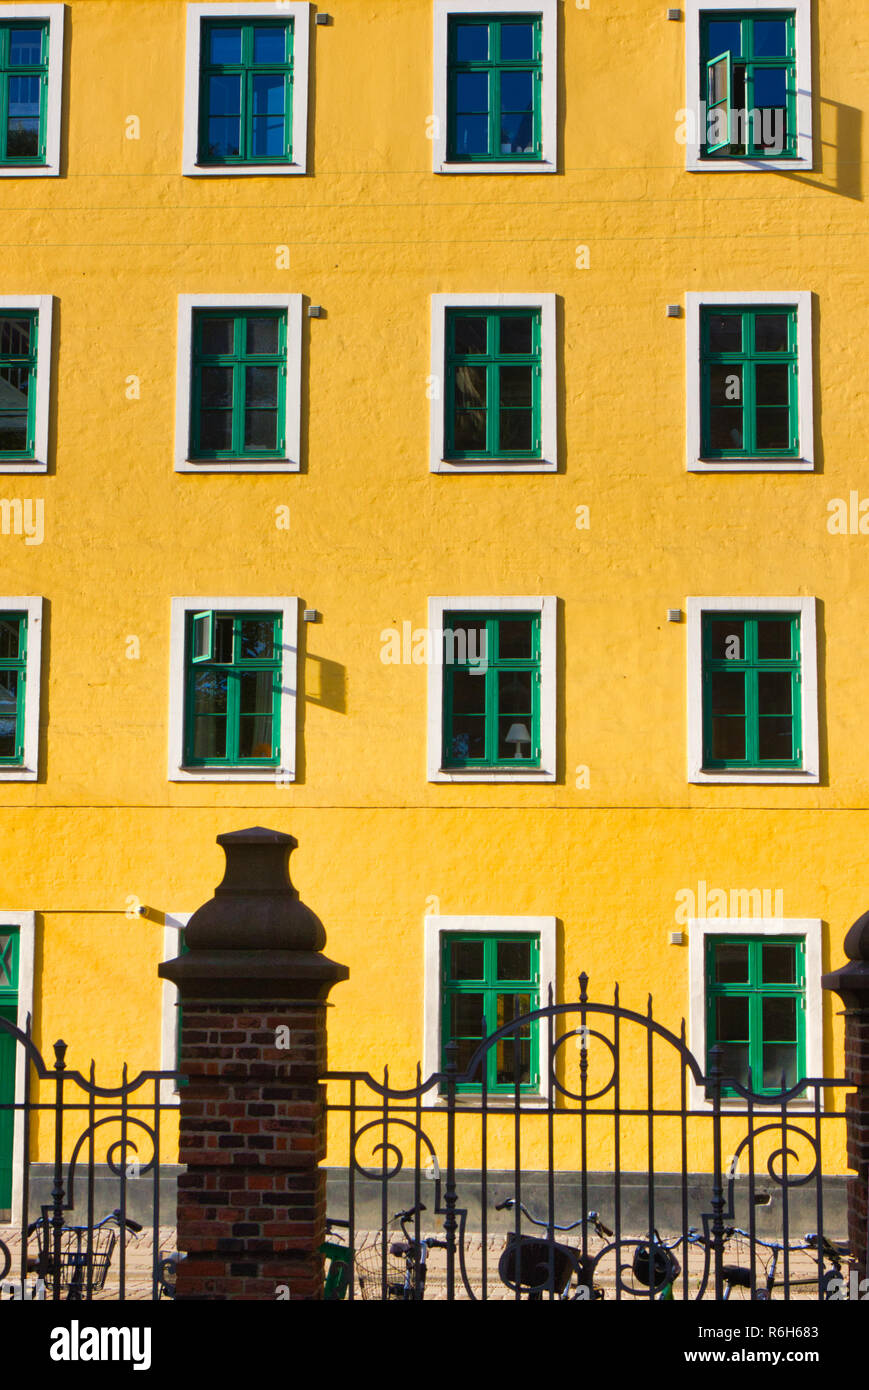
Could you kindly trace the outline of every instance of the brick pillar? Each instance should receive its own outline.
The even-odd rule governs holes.
[[[840,995],[845,1004],[845,1077],[858,1088],[846,1098],[848,1164],[858,1175],[848,1180],[848,1235],[851,1251],[858,1262],[860,1279],[867,1277],[867,1248],[869,1244],[869,1223],[867,1219],[867,1193],[869,1189],[869,911],[856,920],[845,938],[844,949],[850,963],[840,969],[822,977],[822,986]]]
[[[348,977],[348,969],[321,955],[326,935],[320,920],[301,901],[289,878],[288,858],[298,842],[288,834],[257,828],[217,836],[226,854],[226,873],[214,896],[191,917],[186,930],[187,953],[161,965],[158,972],[178,985],[183,1008],[179,1068],[190,1080],[180,1091],[180,1163],[188,1166],[179,1177],[177,1246],[187,1257],[178,1263],[177,1299],[317,1299],[322,1296],[325,1195],[325,1093],[320,1081],[326,1067],[326,999],[333,984]]]

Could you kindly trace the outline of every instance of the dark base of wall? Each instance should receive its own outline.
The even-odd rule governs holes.
[[[834,1239],[847,1237],[846,1177],[822,1178],[822,1223],[818,1221],[817,1194],[814,1183],[787,1189],[788,1232],[792,1239],[799,1239],[822,1224],[825,1233]],[[644,1235],[649,1227],[649,1174],[622,1172],[620,1185],[622,1234]],[[682,1230],[683,1175],[660,1173],[653,1176],[654,1224],[662,1234],[675,1234]],[[496,1212],[495,1205],[516,1192],[515,1173],[510,1171],[489,1171],[487,1178],[487,1229],[493,1233],[514,1228],[509,1212]],[[771,1194],[770,1204],[754,1206],[757,1235],[777,1236],[783,1229],[783,1190],[767,1176],[756,1178],[755,1193]],[[355,1175],[355,1223],[357,1230],[377,1228],[382,1222],[381,1182]],[[555,1218],[563,1224],[578,1219],[583,1206],[580,1174],[560,1171],[555,1174]],[[586,1210],[596,1210],[608,1228],[615,1225],[615,1185],[612,1173],[588,1173]],[[466,1230],[477,1233],[482,1225],[480,1172],[466,1169],[455,1175],[459,1209],[467,1208]],[[711,1212],[713,1180],[709,1174],[691,1174],[685,1179],[688,1225],[702,1229],[702,1214]],[[524,1172],[521,1179],[521,1201],[540,1220],[547,1216],[549,1173]],[[327,1214],[342,1219],[348,1216],[348,1170],[332,1168],[327,1169]],[[394,1177],[387,1183],[387,1216],[413,1205],[415,1198],[413,1178]],[[435,1214],[434,1183],[422,1177],[418,1196],[428,1209],[422,1223],[426,1231],[440,1228],[443,1220]],[[749,1218],[748,1179],[737,1179],[734,1185],[735,1216],[730,1223],[747,1229]]]
[[[137,1178],[129,1177],[126,1183],[126,1215],[149,1228],[154,1219],[154,1173],[147,1172]],[[94,1217],[98,1220],[120,1206],[120,1179],[105,1165],[94,1165]],[[159,1172],[159,1226],[174,1227],[176,1222],[177,1177],[184,1169],[177,1165],[161,1165]],[[52,1203],[53,1166],[45,1163],[32,1163],[30,1169],[29,1211],[31,1220],[41,1215],[41,1205]],[[88,1198],[86,1169],[76,1176],[74,1192],[75,1209],[64,1214],[68,1224],[84,1224],[87,1220]]]

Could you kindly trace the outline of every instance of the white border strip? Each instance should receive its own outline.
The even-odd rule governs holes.
[[[54,296],[50,295],[1,295],[0,300],[0,312],[6,314],[18,310],[38,311],[35,414],[35,451],[33,460],[0,460],[0,474],[38,474],[48,472],[49,431],[51,392],[51,374]]]

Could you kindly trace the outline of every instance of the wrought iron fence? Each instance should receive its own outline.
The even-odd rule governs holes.
[[[175,1220],[174,1203],[166,1190],[166,1162],[161,1163],[161,1145],[173,1160],[177,1147],[177,1127],[164,1145],[164,1120],[180,1108],[174,1089],[176,1073],[145,1070],[130,1078],[124,1064],[120,1086],[97,1085],[93,1061],[87,1076],[66,1066],[66,1042],[54,1043],[54,1066],[47,1065],[32,1039],[29,1015],[24,1032],[0,1017],[0,1030],[14,1040],[18,1098],[0,1103],[0,1117],[13,1129],[11,1218],[0,1226],[0,1297],[85,1301],[94,1298],[157,1298],[164,1283],[162,1265],[171,1253],[160,1245],[173,1239]],[[30,1161],[36,1137],[41,1153],[53,1155],[49,1162]]]
[[[840,1093],[851,1088],[843,1078],[806,1078],[760,1094],[724,1072],[721,1048],[713,1048],[705,1070],[687,1045],[684,1021],[678,1036],[655,1020],[651,996],[643,1013],[622,1006],[617,987],[611,1003],[593,1002],[583,974],[577,1002],[548,1004],[485,1035],[461,1072],[451,1043],[445,1069],[402,1089],[364,1072],[334,1071],[327,1074],[330,1150],[347,1154],[346,1167],[329,1171],[329,1215],[346,1224],[350,1297],[408,1298],[435,1297],[475,1300],[498,1298],[645,1299],[846,1298],[854,1253],[845,1244],[845,1116]],[[539,1029],[540,1088],[530,1095],[518,1041]],[[499,1049],[498,1075],[513,1056],[513,1083],[508,1095],[489,1088],[487,1058]]]

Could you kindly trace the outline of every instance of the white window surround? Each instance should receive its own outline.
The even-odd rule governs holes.
[[[687,436],[687,471],[707,473],[734,472],[782,472],[814,470],[814,438],[812,328],[812,295],[811,291],[785,292],[706,291],[685,293],[687,379],[686,384]],[[704,459],[702,455],[701,352],[701,307],[747,306],[795,306],[797,310],[797,344],[798,422],[801,458]]]
[[[823,1077],[823,1001],[821,984],[822,966],[822,923],[820,919],[780,918],[737,918],[688,919],[689,987],[689,1045],[702,1069],[706,1068],[706,940],[710,935],[803,936],[805,940],[805,974],[806,1076]],[[713,1104],[691,1075],[690,1082],[692,1108],[711,1109]],[[814,1104],[814,1093],[810,1092],[789,1103],[789,1108],[812,1109]],[[722,1110],[743,1108],[745,1103],[741,1097],[722,1098]],[[820,1088],[821,1108],[824,1109],[824,1088]],[[769,1103],[780,1114],[781,1106]],[[756,1109],[762,1109],[762,1102],[756,1102]]]
[[[227,177],[304,175],[307,171],[307,128],[308,124],[310,3],[287,3],[283,0],[270,3],[200,3],[187,5],[187,32],[185,62],[185,89],[182,173],[187,176],[206,177]],[[292,113],[292,162],[284,165],[265,164],[199,165],[198,160],[200,97],[200,60],[202,20],[212,18],[232,19],[236,17],[242,20],[287,18],[293,20]]]
[[[0,474],[46,473],[48,469],[48,450],[51,386],[52,323],[54,298],[50,295],[2,295],[0,299],[0,313],[25,310],[38,312],[35,417],[34,459],[0,460]]]
[[[433,145],[433,169],[435,173],[489,175],[556,173],[558,156],[557,103],[558,7],[556,0],[457,0],[434,0]],[[542,159],[534,162],[457,162],[448,160],[448,21],[450,17],[479,14],[496,15],[513,14],[542,16],[542,78],[541,115]]]
[[[811,170],[813,165],[812,118],[812,49],[811,0],[685,0],[686,71],[686,111],[678,113],[678,119],[686,115],[689,123],[686,150],[686,169],[690,171],[723,172],[778,170]],[[797,135],[797,156],[792,158],[739,159],[729,158],[701,158],[702,140],[700,66],[700,17],[702,13],[715,11],[738,12],[749,14],[753,11],[769,12],[780,11],[795,13],[795,27],[797,96],[796,107]]]
[[[556,918],[532,916],[439,916],[426,916],[424,927],[424,998],[422,1075],[424,1080],[441,1069],[441,937],[444,932],[476,932],[504,936],[514,933],[537,934],[539,938],[539,1007],[547,1007],[550,985],[555,999],[556,969]],[[551,1065],[546,1027],[539,1025],[540,1086],[539,1099],[546,1103],[546,1081]],[[445,1099],[432,1089],[423,1096],[422,1106],[430,1108],[445,1104]],[[535,1102],[539,1097],[533,1094],[521,1098],[523,1105]],[[498,1108],[500,1097],[489,1097],[490,1108]],[[501,1103],[512,1107],[512,1098],[506,1096]],[[466,1100],[473,1104],[477,1098],[469,1095]],[[456,1099],[460,1106],[464,1097],[460,1095]]]
[[[440,659],[431,659],[428,669],[428,781],[438,783],[476,783],[551,782],[556,781],[556,627],[557,601],[555,597],[486,597],[482,596],[440,597],[429,598],[429,631],[432,658],[438,650],[437,638],[445,626],[445,616],[452,612],[498,612],[523,611],[540,613],[540,767],[536,769],[525,767],[514,772],[505,765],[492,769],[478,767],[465,769],[443,767],[443,664]]]
[[[438,388],[431,401],[430,434],[430,471],[434,473],[466,474],[471,473],[536,473],[557,471],[557,391],[556,294],[473,294],[436,294],[431,296],[431,383]],[[524,307],[541,310],[541,459],[495,460],[445,459],[446,361],[446,313],[449,308],[477,307],[491,309]]]
[[[816,601],[814,597],[707,597],[686,598],[687,640],[687,681],[688,782],[702,784],[806,785],[819,783],[818,684],[816,618]],[[803,762],[802,770],[773,769],[753,771],[703,770],[702,620],[702,615],[714,611],[755,613],[762,612],[799,613],[801,637],[801,719]]]
[[[0,931],[5,926],[17,927],[19,938],[17,1009],[16,1025],[22,1032],[26,1031],[27,1016],[33,1014],[34,1000],[35,924],[36,915],[34,911],[1,911],[0,916]],[[11,1210],[13,1224],[20,1224],[22,1220],[24,1157],[24,1110],[17,1110],[14,1115],[13,1130]],[[23,1105],[25,1088],[24,1050],[21,1044],[16,1044],[15,1087],[15,1103]],[[6,1279],[15,1278],[16,1272],[13,1267]]]
[[[6,765],[0,766],[0,782],[36,781],[38,776],[39,729],[40,709],[40,692],[42,657],[42,623],[43,597],[24,596],[0,596],[0,612],[27,612],[27,648],[25,681],[23,762],[14,766]]]
[[[177,1021],[177,1007],[179,1003],[179,991],[174,982],[164,978],[161,982],[161,1038],[160,1071],[177,1071],[179,1063]],[[164,915],[163,962],[179,957],[182,933],[193,913],[170,913]],[[170,1103],[179,1091],[177,1083],[164,1079],[160,1084],[162,1103]]]
[[[168,780],[176,782],[264,782],[278,785],[295,780],[298,646],[298,599],[284,596],[242,597],[189,596],[172,598],[171,605]],[[185,667],[185,634],[187,614],[209,609],[236,612],[275,612],[281,615],[283,656],[280,725],[281,767],[187,767],[184,763],[184,733],[186,672]]]
[[[0,177],[9,178],[60,176],[61,121],[63,81],[64,4],[1,4],[0,9],[0,22],[35,20],[49,23],[49,55],[45,121],[45,163],[37,165],[0,166]]]
[[[258,294],[242,295],[198,294],[178,296],[178,328],[175,447],[175,471],[186,473],[283,473],[300,471],[301,429],[302,298],[301,294],[288,295]],[[193,312],[198,309],[256,310],[265,308],[287,310],[287,346],[285,414],[286,453],[283,459],[218,460],[190,458],[193,355]]]

